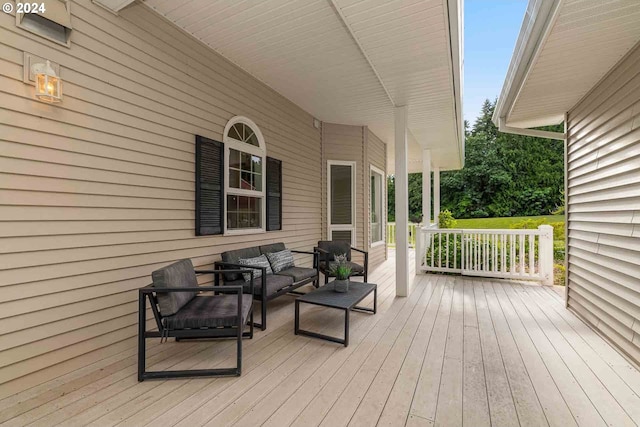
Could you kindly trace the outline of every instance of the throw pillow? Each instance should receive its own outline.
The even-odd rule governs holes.
[[[274,273],[278,273],[284,270],[295,266],[293,256],[290,250],[286,249],[278,252],[268,253],[267,256],[268,260]]]
[[[266,274],[272,274],[273,272],[269,261],[265,255],[259,255],[261,256],[251,258],[239,259],[238,262],[239,264],[248,266],[253,267],[266,267]],[[253,277],[256,279],[262,277],[262,269],[253,269],[254,273]],[[251,277],[250,273],[243,273],[244,280],[247,282],[250,281]]]

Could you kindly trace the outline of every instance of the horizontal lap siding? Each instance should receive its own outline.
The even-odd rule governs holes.
[[[371,247],[370,236],[369,239],[369,262],[372,270],[382,264],[387,258],[386,234],[387,212],[387,196],[386,192],[387,188],[386,177],[386,144],[372,132],[367,129],[367,144],[366,148],[368,161],[367,169],[371,164],[384,172],[382,187],[383,193],[382,209],[383,221],[383,225],[382,229],[383,235],[383,245]],[[367,207],[371,207],[370,194],[370,180],[367,180],[367,188],[368,202]],[[370,211],[366,221],[370,221]]]
[[[72,48],[61,47],[15,27],[15,16],[0,14],[0,378],[0,398],[58,376],[135,346],[137,289],[149,283],[151,271],[177,259],[191,258],[197,267],[210,266],[222,251],[281,240],[291,248],[310,249],[322,236],[320,134],[313,126],[312,116],[181,31],[144,6],[136,4],[115,16],[86,0],[80,0],[72,3]],[[220,140],[226,122],[237,114],[254,119],[266,138],[268,155],[283,161],[283,230],[258,235],[194,237],[194,187],[195,133]],[[65,100],[54,107],[33,100],[31,87],[22,82],[24,50],[60,64]]]
[[[614,342],[632,358],[640,364],[640,45],[637,45],[568,115],[568,283],[568,305]]]

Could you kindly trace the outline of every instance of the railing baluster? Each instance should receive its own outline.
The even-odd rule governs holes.
[[[446,267],[449,268],[449,238],[450,234],[448,231],[446,234]]]
[[[528,235],[529,243],[529,272],[528,272],[531,277],[534,275],[535,264],[534,263],[535,247],[534,243],[535,241],[535,237],[532,233]]]
[[[430,236],[431,247],[433,248],[431,252],[431,265],[432,269],[434,267],[435,253],[434,254],[435,247],[434,245],[435,237],[434,233],[431,233]]]
[[[438,242],[439,240],[438,249],[439,247],[438,254],[438,267],[441,268],[442,266],[442,262],[441,264],[442,258],[442,232],[438,233]]]
[[[454,233],[453,235],[454,241],[453,239],[454,248],[453,255],[454,253],[453,268],[456,269],[457,269],[457,233]]]
[[[523,276],[524,276],[525,260],[525,247],[524,240],[525,236],[526,235],[523,234],[519,235],[520,239],[520,255],[519,253],[520,269],[519,274]]]

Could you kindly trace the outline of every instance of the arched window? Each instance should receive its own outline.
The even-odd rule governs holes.
[[[225,230],[228,234],[264,231],[265,227],[265,193],[266,179],[265,175],[266,149],[264,139],[259,129],[254,122],[244,117],[237,116],[230,120],[227,124],[224,132],[225,154],[225,184],[226,202],[225,207],[226,215]]]

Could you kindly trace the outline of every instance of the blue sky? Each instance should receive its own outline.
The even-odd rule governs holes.
[[[464,119],[469,121],[471,125],[475,122],[484,100],[488,98],[492,100],[499,95],[520,28],[528,0],[464,0],[464,19],[465,23],[464,34],[464,88],[463,97]]]

